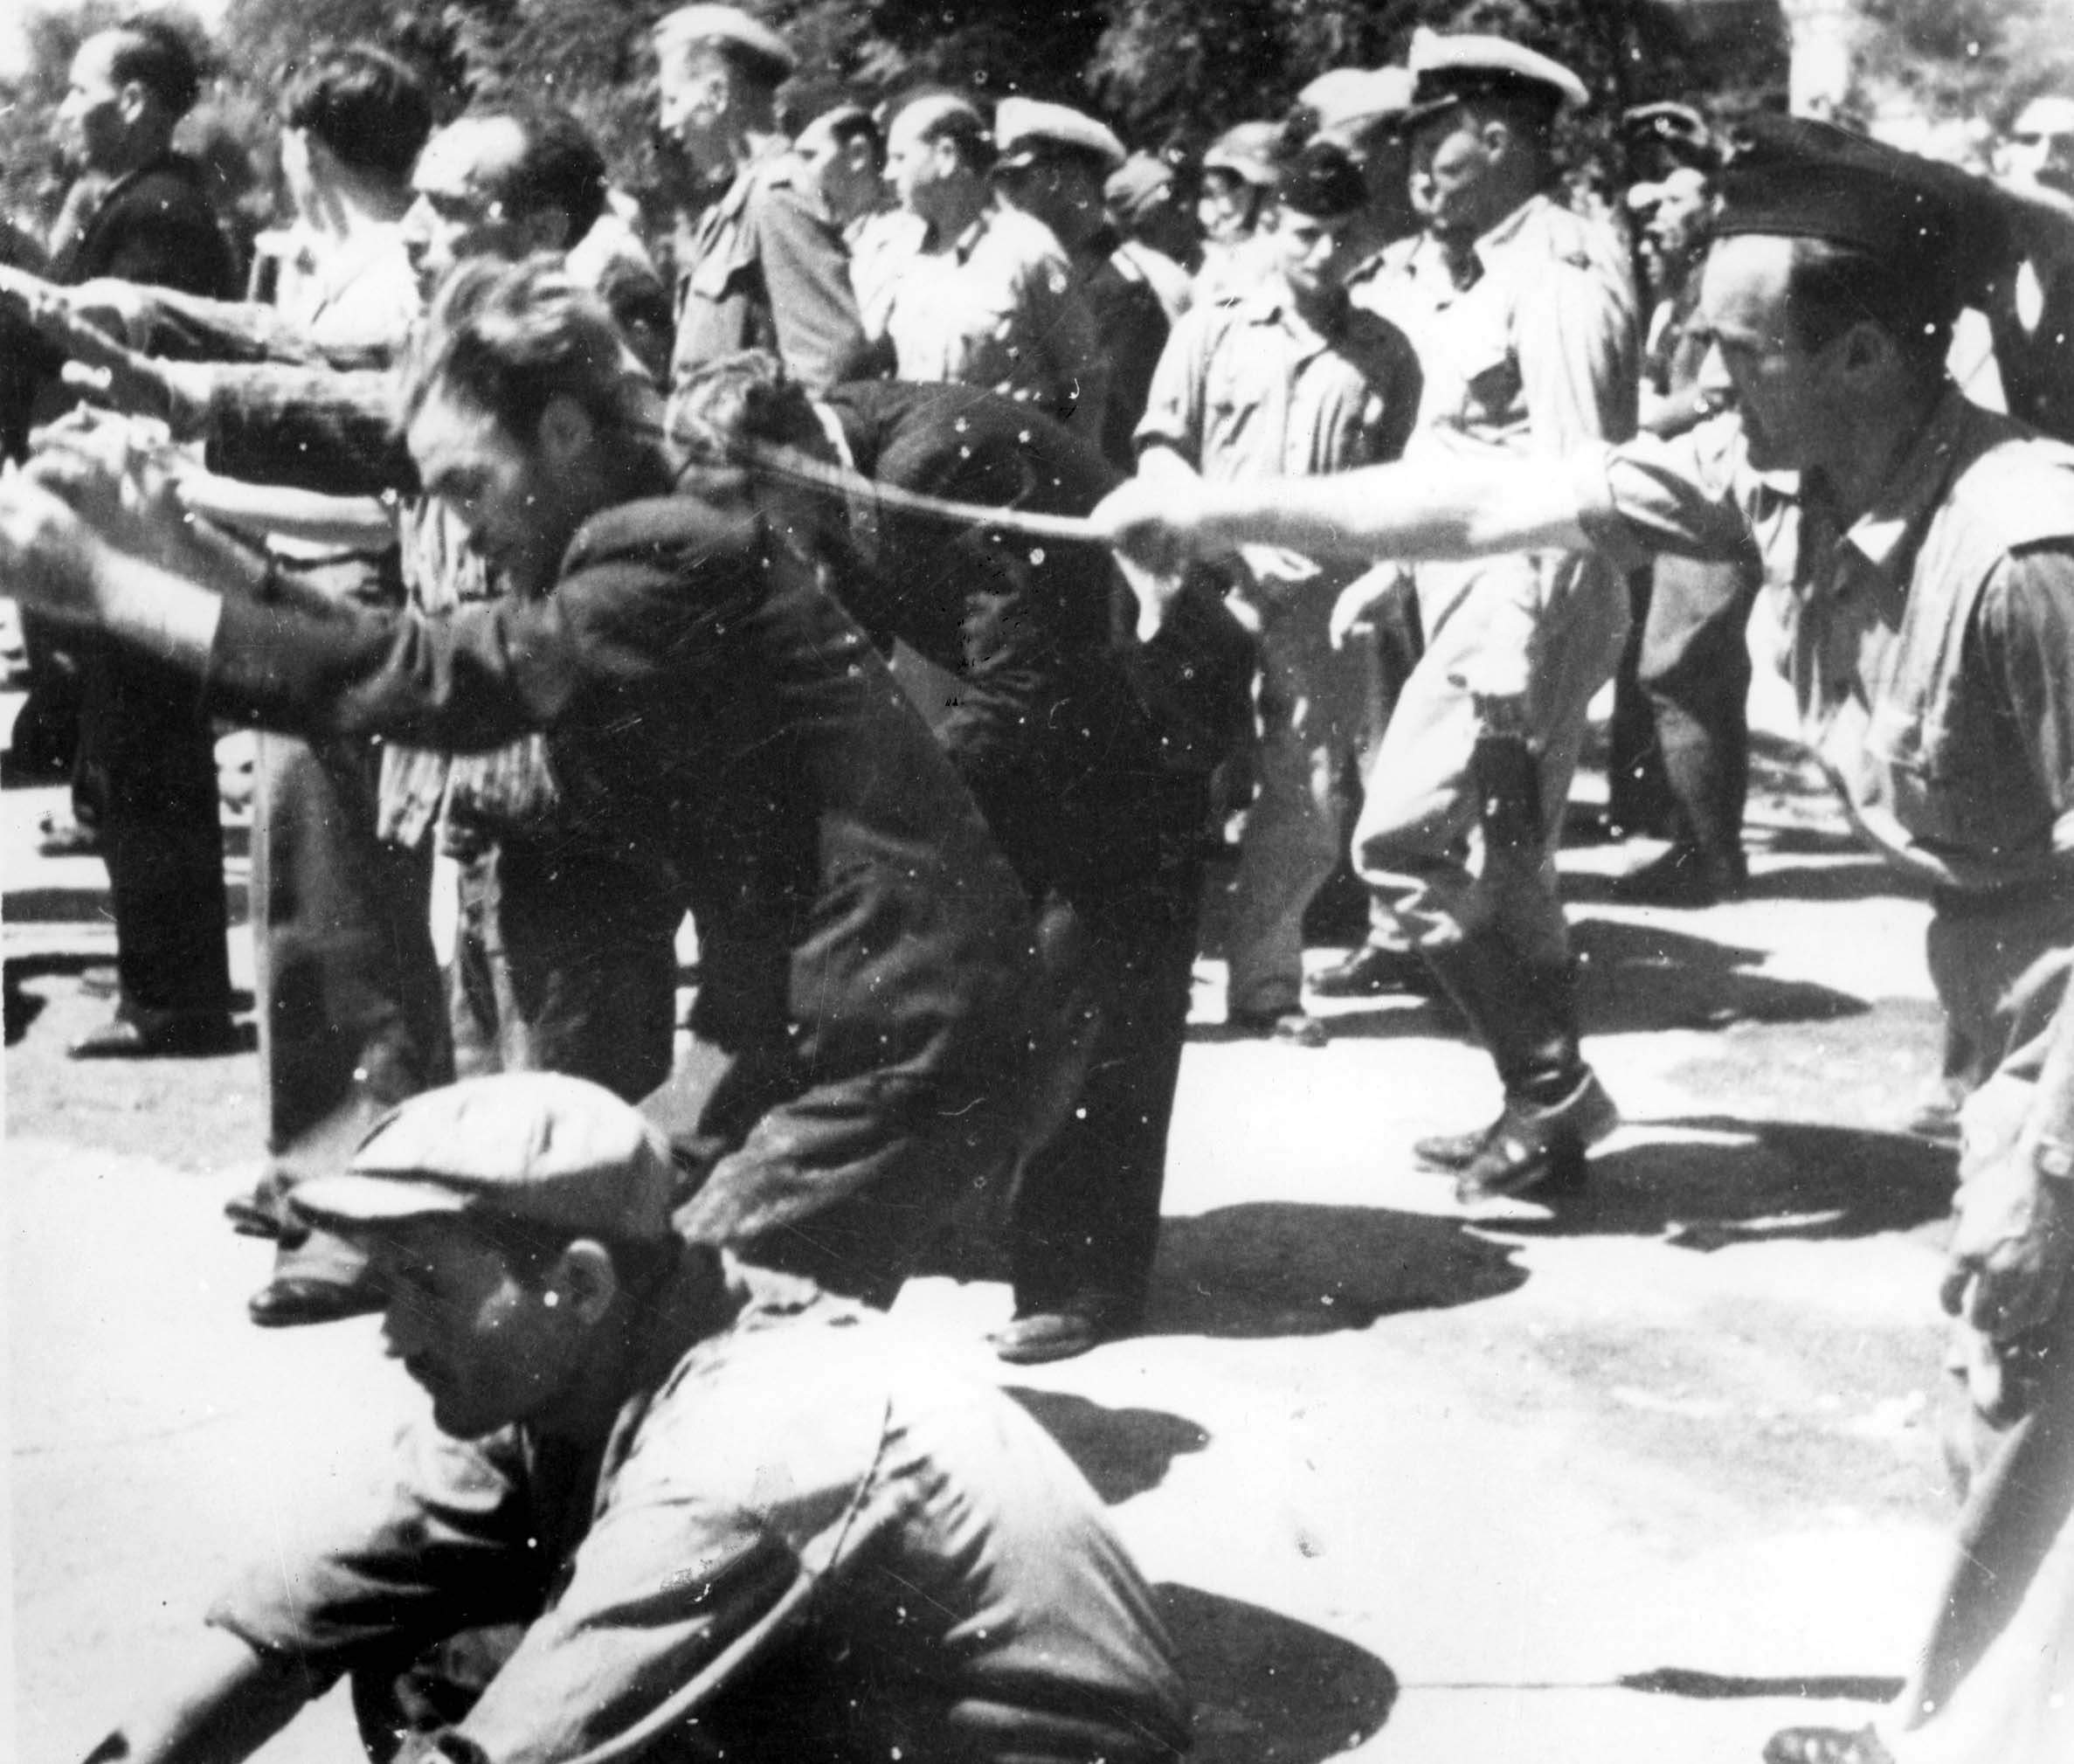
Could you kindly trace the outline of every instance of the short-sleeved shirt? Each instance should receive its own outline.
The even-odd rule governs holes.
[[[810,169],[782,140],[772,140],[739,169],[728,189],[700,218],[679,271],[677,332],[672,362],[673,380],[702,363],[748,349],[767,349],[778,356],[793,378],[815,391],[855,375],[866,354],[865,338],[841,234],[825,208]]]
[[[1421,375],[1416,357],[1400,329],[1373,314],[1345,303],[1328,331],[1317,329],[1300,312],[1278,277],[1230,302],[1192,308],[1175,327],[1155,374],[1145,415],[1137,429],[1137,447],[1167,446],[1212,482],[1276,476],[1313,476],[1387,461],[1401,454],[1421,406]]]
[[[273,1553],[216,1604],[210,1621],[326,1684],[355,1666],[496,1622],[529,1623],[524,1639],[471,1711],[430,1749],[504,1764],[545,1764],[622,1756],[742,1761],[1045,1760],[1130,1763],[1178,1757],[1188,1746],[1189,1705],[1149,1592],[1082,1477],[1030,1417],[997,1390],[955,1377],[895,1326],[785,1281],[755,1276],[731,1322],[675,1284],[652,1303],[632,1339],[647,1345],[602,1451],[510,1430],[462,1442],[424,1424],[407,1435],[393,1479],[298,1549]]]
[[[969,384],[1026,401],[1089,433],[1098,433],[1108,377],[1093,316],[1076,290],[1068,256],[1050,230],[1029,216],[996,203],[986,209],[955,240],[931,240],[901,264],[891,287],[886,322],[895,356],[898,379]]]
[[[1863,833],[1890,861],[1946,889],[1975,895],[2057,883],[2074,874],[2074,451],[1968,403],[1948,385],[1932,415],[1865,510],[1848,524],[1836,518],[1816,474],[1801,483],[1797,508],[1748,463],[1739,417],[1723,415],[1670,440],[1643,437],[1619,447],[1581,450],[1573,461],[1585,527],[1602,550],[1628,563],[1656,552],[1729,559],[1761,546],[1773,579],[1792,584],[1788,664],[1805,732]]]

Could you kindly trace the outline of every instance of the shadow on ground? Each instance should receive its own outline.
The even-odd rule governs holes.
[[[1850,1239],[1915,1228],[1946,1216],[1954,1184],[1953,1156],[1949,1149],[1908,1135],[1797,1122],[1749,1122],[1721,1115],[1630,1124],[1648,1138],[1594,1157],[1587,1191],[1555,1208],[1547,1219],[1508,1221],[1503,1228],[1536,1235],[1610,1235],[1660,1237],[1677,1247],[1704,1252],[1743,1242]]]
[[[1220,1208],[1199,1215],[1166,1218],[1162,1223],[1159,1259],[1144,1333],[1234,1339],[1314,1335],[1365,1327],[1379,1318],[1402,1311],[1452,1307],[1494,1297],[1517,1289],[1527,1278],[1512,1247],[1480,1237],[1458,1220],[1371,1208],[1262,1202]]]
[[[1115,1409],[1069,1393],[1006,1386],[1006,1394],[1022,1406],[1066,1452],[1107,1505],[1117,1505],[1160,1486],[1177,1456],[1202,1451],[1211,1441],[1208,1433],[1191,1420],[1163,1411],[1135,1408]]]
[[[1865,1001],[1842,991],[1811,982],[1775,979],[1754,971],[1768,958],[1761,950],[1649,923],[1586,918],[1573,923],[1572,936],[1579,965],[1580,1005],[1587,1033],[1628,1033],[1676,1028],[1718,1028],[1742,1022],[1801,1023],[1850,1016],[1866,1010]]]
[[[1385,1662],[1340,1637],[1269,1610],[1185,1586],[1163,1582],[1154,1595],[1196,1704],[1193,1764],[1311,1764],[1338,1755],[1372,1736],[1386,1721],[1398,1694],[1398,1680]]]

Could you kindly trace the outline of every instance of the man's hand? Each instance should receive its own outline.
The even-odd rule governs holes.
[[[1179,474],[1153,482],[1142,476],[1123,484],[1099,504],[1089,517],[1096,532],[1133,564],[1158,577],[1178,578],[1198,549],[1204,500],[1200,481]]]
[[[163,430],[104,412],[80,408],[37,433],[27,474],[38,485],[61,497],[103,542],[118,550],[176,571],[194,566],[193,525],[179,496]]]
[[[20,604],[54,619],[74,624],[98,624],[100,613],[98,593],[104,549],[89,527],[66,501],[11,465],[0,478],[0,577]]]
[[[1397,566],[1379,566],[1365,572],[1339,593],[1329,616],[1328,633],[1331,647],[1335,650],[1344,649],[1358,630],[1361,629],[1377,607],[1401,579]]]
[[[1997,1342],[2007,1341],[2052,1317],[2074,1258],[2074,1185],[2038,1173],[2027,1139],[2000,1144],[1964,1174],[1957,1201],[1958,1221],[1939,1295],[1946,1310]]]
[[[70,357],[63,371],[64,379],[97,402],[131,414],[154,418],[166,423],[177,437],[197,433],[208,414],[209,370],[205,364],[168,361],[142,355],[62,301],[45,306],[30,316],[40,336]]]

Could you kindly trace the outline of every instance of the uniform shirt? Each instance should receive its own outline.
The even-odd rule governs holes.
[[[1390,290],[1380,281],[1370,301],[1403,326],[1417,348],[1426,382],[1421,427],[1428,438],[1520,452],[1555,455],[1587,440],[1622,440],[1634,432],[1639,372],[1635,295],[1624,252],[1608,231],[1537,194],[1476,239],[1464,265],[1454,266],[1436,242],[1425,237],[1386,251],[1409,307],[1393,307]]]
[[[1172,329],[1161,297],[1133,258],[1125,253],[1120,235],[1105,225],[1072,258],[1075,282],[1093,318],[1108,372],[1108,394],[1101,435],[1102,452],[1119,471],[1129,472],[1134,461],[1133,434],[1147,405],[1151,378]]]
[[[866,354],[865,338],[840,233],[828,215],[810,170],[783,140],[772,140],[739,169],[725,192],[700,216],[679,268],[677,329],[671,366],[674,381],[705,363],[748,349],[767,349],[778,356],[792,377],[812,391],[853,377]]]
[[[1146,412],[1137,431],[1137,447],[1168,446],[1209,481],[1322,474],[1394,460],[1403,451],[1421,405],[1419,363],[1400,329],[1373,314],[1342,302],[1330,331],[1317,330],[1298,311],[1278,277],[1233,302],[1193,308],[1176,326],[1155,374]]]
[[[886,321],[900,380],[971,384],[1027,402],[1091,435],[1099,435],[1109,377],[1093,316],[1076,291],[1068,255],[1048,228],[1026,214],[997,204],[989,206],[954,240],[932,239],[902,264],[893,286]]]
[[[1628,563],[1657,551],[1729,559],[1759,543],[1773,578],[1791,582],[1787,664],[1806,735],[1864,834],[1891,861],[1944,888],[1977,893],[2062,880],[2074,868],[2074,451],[1972,405],[1952,387],[1866,510],[1847,525],[1837,518],[1815,474],[1801,483],[1797,532],[1776,487],[1749,467],[1739,417],[1721,416],[1669,441],[1644,436],[1623,446],[1582,451],[1574,461],[1586,529],[1602,549]]]
[[[845,228],[844,236],[849,252],[849,271],[867,336],[874,341],[885,337],[894,286],[905,262],[922,249],[927,236],[927,224],[909,211],[897,209],[876,211],[860,217]]]
[[[522,1641],[469,1713],[425,1750],[501,1764],[553,1764],[609,1757],[753,1761],[1148,1761],[1178,1757],[1188,1746],[1189,1706],[1148,1590],[1080,1475],[1029,1416],[995,1389],[944,1374],[939,1357],[907,1345],[896,1328],[786,1282],[752,1276],[731,1320],[677,1288],[653,1298],[633,1338],[646,1349],[603,1448],[534,1438],[516,1428],[465,1443],[423,1424],[406,1436],[395,1480],[302,1548],[256,1568],[212,1609],[211,1622],[308,1671],[318,1690],[356,1665],[494,1622],[530,1623]]]

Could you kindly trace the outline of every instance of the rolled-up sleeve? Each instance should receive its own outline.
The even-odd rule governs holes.
[[[1581,525],[1594,547],[1623,569],[1635,569],[1666,553],[1711,561],[1748,561],[1756,554],[1756,541],[1746,502],[1739,419],[1725,414],[1673,439],[1642,436],[1615,446],[1589,445],[1572,449],[1566,457]]]

